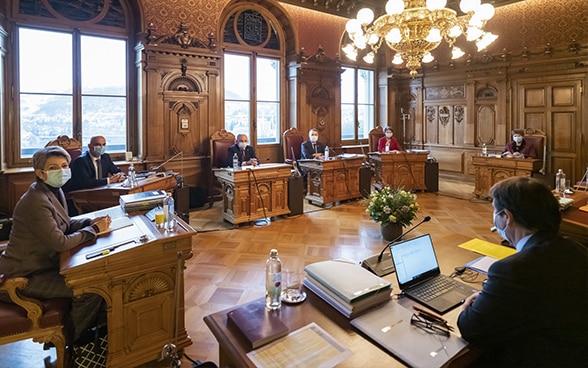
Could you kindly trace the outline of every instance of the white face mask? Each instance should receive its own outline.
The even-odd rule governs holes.
[[[59,188],[65,184],[71,177],[71,168],[66,168],[68,169],[64,169],[50,170],[46,171],[47,177],[45,183],[50,186],[55,188]]]
[[[385,136],[388,138],[391,138],[393,135],[393,133],[391,133],[387,132],[386,134],[385,132]]]
[[[513,139],[517,144],[522,142],[522,137],[518,136],[517,137],[513,137]]]
[[[94,149],[94,153],[96,157],[99,157],[105,153],[106,148],[105,146],[101,146],[97,145],[93,147]]]
[[[238,145],[240,149],[246,149],[244,148],[248,145],[247,144],[246,142],[238,142]]]
[[[496,223],[496,216],[497,216],[501,213],[503,213],[503,211],[498,212],[500,213],[494,214],[493,222],[496,229],[499,235],[504,239],[510,242],[510,241],[507,236],[506,231],[508,227],[508,223],[504,229],[500,229]]]
[[[312,135],[314,136],[310,136],[311,143],[312,141],[313,143],[318,141],[318,136],[316,135]]]

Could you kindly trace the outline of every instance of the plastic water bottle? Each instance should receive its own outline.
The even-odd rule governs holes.
[[[239,161],[237,153],[236,152],[233,156],[233,170],[238,170],[239,168]]]
[[[483,143],[482,146],[482,156],[487,156],[488,154],[487,147],[485,143]]]
[[[325,160],[328,160],[329,158],[329,147],[327,146],[325,147],[324,156]]]
[[[175,227],[175,209],[173,196],[169,192],[165,197],[163,202],[164,222],[164,227],[166,230],[173,231]]]
[[[385,153],[389,153],[390,151],[390,143],[388,142],[386,142],[385,149]]]
[[[128,178],[130,187],[133,188],[137,186],[136,172],[135,169],[134,164],[131,163],[128,169]]]
[[[281,281],[281,261],[278,257],[278,252],[275,248],[270,251],[270,256],[266,262],[266,308],[270,310],[278,310],[281,306],[281,292],[282,288]]]
[[[562,169],[558,169],[558,171],[556,174],[556,176],[555,189],[557,193],[562,193],[565,191],[566,187],[566,176]]]

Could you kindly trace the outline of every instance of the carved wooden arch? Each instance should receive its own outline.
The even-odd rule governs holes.
[[[498,96],[498,92],[496,88],[490,86],[486,86],[486,87],[479,89],[476,94],[476,98],[481,99],[496,99]]]
[[[286,55],[295,55],[298,49],[298,43],[296,33],[292,26],[294,23],[284,8],[275,1],[265,0],[231,0],[224,8],[220,16],[220,20],[216,34],[222,35],[227,22],[235,12],[248,9],[254,10],[276,22],[279,26],[274,28],[284,45],[283,49]],[[222,42],[222,39],[218,41]]]
[[[175,289],[173,276],[167,273],[161,272],[154,272],[142,275],[131,282],[124,292],[123,299],[125,303],[166,292],[172,291]]]
[[[182,75],[178,72],[173,72],[168,74],[163,78],[161,82],[163,91],[186,92],[203,93],[201,92],[207,91],[207,86],[205,81],[201,80],[195,76],[190,74]]]

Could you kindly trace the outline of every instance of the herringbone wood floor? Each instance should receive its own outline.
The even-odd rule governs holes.
[[[186,263],[185,278],[185,319],[188,332],[194,344],[184,350],[186,354],[194,360],[218,362],[218,344],[202,320],[205,315],[264,296],[264,264],[271,248],[276,248],[285,267],[299,267],[313,262],[335,258],[345,258],[358,262],[362,259],[379,252],[385,244],[380,235],[379,226],[369,219],[361,202],[355,201],[325,209],[305,204],[305,213],[299,216],[273,219],[268,226],[241,226],[237,228],[224,224],[218,218],[219,211],[215,206],[211,209],[192,212],[190,222],[199,232],[193,239],[193,257]],[[489,201],[477,200],[472,194],[473,184],[446,180],[440,182],[440,191],[436,193],[417,193],[421,209],[419,219],[427,215],[432,217],[431,221],[410,232],[412,236],[430,233],[433,239],[455,233],[499,243],[500,237],[488,230],[492,225],[492,207]],[[44,367],[43,359],[54,352],[42,351],[41,345],[28,341],[23,343],[0,346],[0,367],[20,367],[25,368]],[[181,364],[190,368],[191,364],[185,357]],[[147,366],[152,367],[165,365],[155,363]],[[452,270],[441,270],[448,274]]]

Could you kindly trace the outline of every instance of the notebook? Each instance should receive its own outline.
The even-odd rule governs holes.
[[[429,233],[425,235],[390,245],[392,260],[396,270],[396,275],[401,291],[410,298],[441,314],[463,303],[465,299],[477,290],[440,273],[440,269]],[[435,287],[433,291],[429,289]]]
[[[460,354],[468,345],[466,341],[452,333],[448,337],[429,333],[412,325],[410,321],[412,312],[394,301],[390,301],[383,306],[351,320],[351,324],[386,350],[411,367],[439,367]]]

